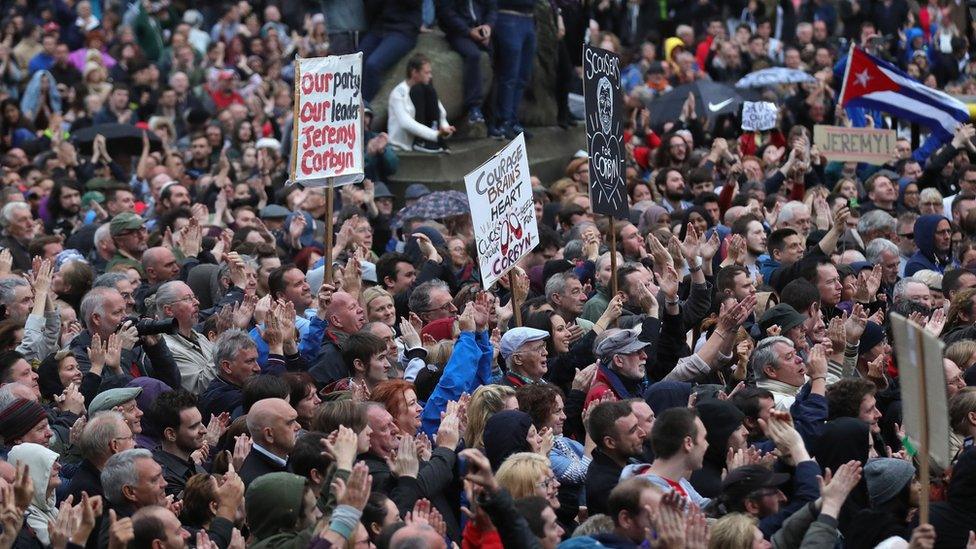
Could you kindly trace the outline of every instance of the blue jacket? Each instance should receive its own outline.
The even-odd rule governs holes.
[[[785,520],[808,503],[817,499],[820,495],[819,483],[817,477],[822,473],[818,464],[814,459],[797,464],[793,476],[793,494],[788,503],[782,506],[778,513],[760,519],[759,527],[766,539],[771,539],[773,534],[781,528]]]
[[[436,11],[441,27],[449,36],[454,35],[466,36],[470,29],[485,24],[493,27],[495,23],[497,14],[497,0],[436,0]]]
[[[801,436],[808,448],[812,448],[813,443],[820,435],[821,430],[828,416],[828,406],[826,398],[821,395],[811,393],[811,383],[806,383],[797,394],[794,403],[789,410],[794,420],[794,426]]]
[[[211,413],[218,415],[225,410],[235,417],[239,416],[243,400],[243,394],[241,388],[225,380],[218,375],[210,384],[201,396],[199,406],[201,413],[206,415],[202,417],[210,417]]]
[[[905,267],[905,277],[911,276],[917,271],[927,269],[942,273],[951,260],[951,253],[946,253],[946,257],[940,257],[935,248],[935,231],[940,221],[948,219],[940,215],[931,214],[919,217],[916,221],[914,227],[914,239],[918,248],[916,252],[908,261]]]
[[[479,386],[491,383],[492,371],[493,348],[487,331],[475,332],[462,332],[454,346],[452,354],[444,369],[443,373],[434,390],[426,402],[422,412],[422,430],[433,440],[441,421],[441,413],[445,411],[448,401],[457,401],[463,393],[472,394]]]

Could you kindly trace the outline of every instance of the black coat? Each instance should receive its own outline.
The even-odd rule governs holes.
[[[586,489],[586,501],[588,512],[591,516],[595,514],[607,513],[607,503],[610,492],[618,483],[623,467],[619,465],[599,448],[593,450],[591,463],[588,469],[585,483]]]
[[[450,539],[458,542],[461,538],[460,518],[457,513],[460,494],[455,472],[456,452],[444,448],[438,447],[433,449],[431,460],[422,462],[416,479],[408,477],[398,477],[393,474],[386,461],[370,453],[363,454],[359,458],[366,462],[373,479],[373,490],[387,494],[402,512],[410,511],[418,499],[426,498],[442,515],[447,525],[447,532]]]
[[[436,9],[438,20],[442,29],[449,35],[466,35],[470,29],[484,24],[494,27],[497,14],[497,0],[436,0]]]
[[[246,487],[258,477],[268,473],[279,472],[288,472],[291,468],[287,465],[281,465],[271,459],[261,452],[256,450],[252,449],[243,463],[239,474]]]

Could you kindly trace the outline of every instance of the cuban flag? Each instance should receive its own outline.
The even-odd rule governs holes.
[[[842,107],[861,107],[867,109],[884,111],[892,115],[927,127],[935,134],[947,141],[951,139],[959,123],[966,122],[971,118],[967,105],[945,93],[926,86],[916,81],[896,67],[857,48],[853,48],[850,53],[844,75],[840,101]]]

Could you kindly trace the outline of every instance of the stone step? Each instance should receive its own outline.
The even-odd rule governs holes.
[[[464,190],[463,177],[483,163],[506,145],[507,141],[484,138],[449,141],[451,154],[430,154],[411,152],[398,152],[400,162],[398,172],[387,181],[391,192],[401,198],[407,186],[413,183],[423,183],[433,190]],[[585,150],[585,130],[581,125],[574,128],[547,127],[527,128],[534,136],[527,142],[528,158],[531,175],[538,177],[545,186],[564,176],[566,166],[578,150]]]

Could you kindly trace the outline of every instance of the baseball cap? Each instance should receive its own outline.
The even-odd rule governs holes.
[[[408,186],[405,192],[405,199],[418,199],[425,196],[431,192],[428,187],[424,185],[419,183],[415,183]]]
[[[760,326],[765,333],[771,325],[778,325],[781,329],[782,335],[805,322],[809,317],[796,311],[790,304],[780,303],[764,312],[759,321]]]
[[[112,409],[125,403],[136,399],[144,390],[140,387],[125,387],[121,388],[115,388],[104,391],[98,394],[92,401],[88,408],[89,416],[98,412]]]
[[[636,352],[650,345],[650,343],[640,340],[641,329],[639,328],[623,329],[615,328],[606,330],[598,339],[594,346],[594,355],[601,359],[610,357],[619,354],[628,354]]]
[[[736,499],[742,499],[759,489],[778,487],[789,480],[790,476],[784,473],[775,473],[761,465],[746,465],[735,469],[728,473],[722,483],[722,494]]]
[[[124,212],[115,216],[110,223],[110,232],[111,236],[116,236],[128,230],[143,228],[144,220],[136,214],[129,212]]]
[[[259,215],[260,219],[274,219],[285,218],[292,212],[279,204],[270,204],[261,209]]]
[[[875,265],[867,261],[857,261],[849,264],[849,266],[855,275],[859,273],[863,270],[872,270]]]
[[[500,344],[500,352],[502,356],[506,360],[520,348],[524,344],[530,342],[545,339],[549,337],[549,332],[533,328],[525,327],[517,327],[507,331],[502,337]]]

